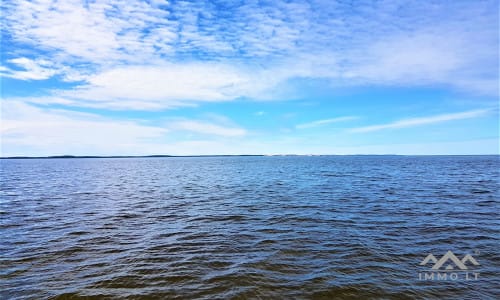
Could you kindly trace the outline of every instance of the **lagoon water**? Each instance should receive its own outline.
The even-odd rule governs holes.
[[[1,160],[0,245],[0,299],[115,299],[430,299],[500,299],[500,248],[499,238],[500,160],[497,156],[340,156],[290,157],[215,157],[90,159],[23,159]],[[470,253],[480,265],[467,264],[470,280],[465,280],[465,271],[455,270],[459,278],[455,280],[421,280],[418,273],[427,272],[432,265],[420,266],[420,262],[430,253],[438,259],[450,249],[459,259]],[[473,272],[479,274],[476,281]]]

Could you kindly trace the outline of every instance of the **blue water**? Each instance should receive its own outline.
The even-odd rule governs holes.
[[[434,157],[376,156],[324,156],[320,157],[223,157],[88,159],[23,159],[1,160],[0,227],[0,299],[77,299],[81,297],[128,299],[364,299],[368,298],[385,299],[500,299],[499,211],[500,161],[498,156],[438,156]],[[423,280],[418,277],[433,265],[418,265],[429,253],[440,259],[449,249],[459,258],[471,253],[480,265],[467,265],[469,274],[478,273],[478,280],[464,280],[465,271],[453,270],[460,279]]]

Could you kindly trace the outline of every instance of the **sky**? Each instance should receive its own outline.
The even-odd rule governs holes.
[[[138,1],[26,1],[2,0],[1,5],[1,156],[106,155],[308,154],[499,154],[499,1],[278,1],[166,1],[160,0]]]

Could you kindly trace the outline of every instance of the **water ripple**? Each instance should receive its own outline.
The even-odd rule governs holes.
[[[498,239],[499,160],[497,156],[453,157],[332,156],[328,157],[240,157],[196,158],[98,159],[1,160],[0,203],[0,298],[5,299],[270,299],[362,299],[366,298],[401,299],[453,298],[490,299],[500,298]],[[423,281],[418,279],[419,264],[430,252],[439,257],[450,249],[460,256],[471,253],[481,263],[481,279],[476,281]]]

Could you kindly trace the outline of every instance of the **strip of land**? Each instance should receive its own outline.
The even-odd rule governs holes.
[[[85,158],[150,158],[173,157],[233,157],[250,156],[248,157],[259,156],[265,156],[263,155],[259,155],[254,155],[181,155],[155,155],[133,156],[80,156],[70,155],[48,156],[20,156],[0,157],[0,159],[64,159]]]

